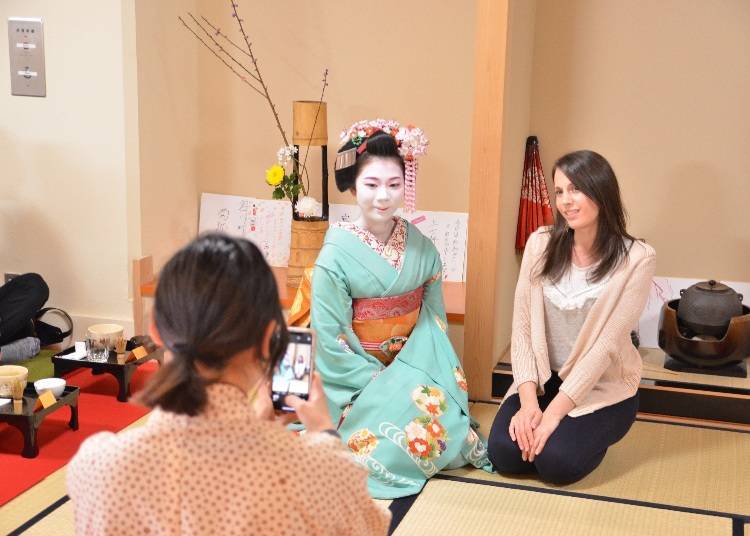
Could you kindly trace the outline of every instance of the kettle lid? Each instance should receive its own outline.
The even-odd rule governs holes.
[[[716,293],[737,293],[732,288],[720,282],[713,280],[709,280],[707,281],[703,281],[695,284],[694,287],[701,290]]]

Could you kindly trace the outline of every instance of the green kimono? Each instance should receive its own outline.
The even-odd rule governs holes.
[[[446,332],[447,323],[442,294],[441,261],[436,248],[415,226],[408,223],[400,271],[353,233],[338,227],[330,228],[312,274],[312,325],[317,335],[316,369],[320,372],[334,423],[340,422],[339,433],[354,455],[369,471],[368,486],[373,498],[388,499],[419,493],[427,479],[443,469],[470,464],[491,471],[484,442],[472,428],[464,373]],[[421,294],[421,308],[415,310],[416,323],[408,337],[402,337],[394,359],[388,366],[365,350],[353,327],[353,299],[397,297],[416,291]]]

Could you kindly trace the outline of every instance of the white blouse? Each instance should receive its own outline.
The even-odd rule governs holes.
[[[567,360],[589,311],[596,299],[606,286],[610,278],[609,274],[594,284],[589,281],[591,271],[594,267],[581,268],[571,264],[570,268],[557,283],[547,283],[543,284],[545,316],[545,329],[551,370],[558,371]]]
[[[67,477],[68,494],[74,502],[76,534],[386,534],[391,514],[370,498],[366,486],[366,471],[354,462],[337,438],[321,433],[296,436],[277,423],[257,420],[244,394],[237,388],[224,384],[208,386],[208,403],[201,415],[189,417],[155,409],[144,426],[118,434],[99,433],[86,440],[68,466]]]

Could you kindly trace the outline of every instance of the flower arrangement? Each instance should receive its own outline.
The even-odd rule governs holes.
[[[285,145],[277,152],[277,163],[266,170],[266,182],[273,188],[272,199],[289,199],[297,216],[302,219],[311,219],[320,217],[322,207],[316,200],[308,195],[309,187],[309,176],[306,165],[311,139],[307,143],[304,159],[300,160],[297,147],[289,143],[287,135],[281,124],[276,108],[270,96],[268,87],[262,75],[248,35],[243,24],[244,20],[240,17],[238,0],[229,0],[231,7],[231,16],[236,22],[244,42],[244,48],[234,42],[217,26],[204,17],[200,20],[188,12],[192,25],[182,18],[178,17],[181,23],[210,51],[245,84],[267,100],[277,126]],[[318,108],[312,130],[315,128],[327,85],[328,69],[323,71],[322,89],[318,103]],[[230,47],[241,53],[249,59],[252,67],[248,67],[229,51]],[[307,178],[307,186],[303,180],[303,176]]]
[[[304,184],[295,168],[294,163],[297,158],[298,148],[293,145],[281,147],[277,153],[277,162],[266,170],[266,183],[273,187],[272,198],[278,200],[287,198],[294,204],[296,213],[303,219],[316,218],[320,217],[322,213],[322,205],[312,197],[308,195]],[[293,166],[290,171],[290,164]]]

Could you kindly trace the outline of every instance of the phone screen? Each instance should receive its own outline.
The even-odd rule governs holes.
[[[293,411],[290,407],[284,405],[283,401],[285,394],[293,394],[304,399],[308,398],[312,376],[314,339],[313,331],[305,329],[289,328],[289,342],[284,356],[275,370],[272,381],[272,399],[275,408],[287,411]]]

